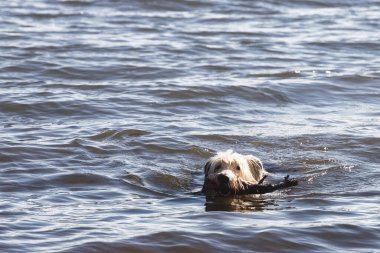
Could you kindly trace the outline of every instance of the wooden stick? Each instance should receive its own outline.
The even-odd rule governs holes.
[[[258,184],[254,184],[246,185],[246,189],[241,189],[235,193],[237,194],[235,195],[257,194],[263,194],[272,192],[277,190],[294,186],[298,185],[298,181],[294,179],[289,179],[289,175],[287,175],[284,179],[284,181],[280,183],[274,184],[261,184],[262,182],[265,178],[265,175],[260,181]]]
[[[257,183],[260,185],[261,185],[267,177],[269,175],[264,175],[262,179]]]
[[[298,185],[298,181],[295,179],[290,179],[288,174],[284,179],[284,181],[279,183],[273,184],[263,184],[264,179],[268,176],[264,176],[257,184],[251,184],[247,182],[243,182],[243,187],[235,191],[228,191],[224,193],[219,190],[213,184],[211,187],[207,187],[207,184],[204,184],[201,191],[196,194],[203,194],[207,196],[227,196],[257,194],[264,194],[276,191],[277,190],[287,188]]]

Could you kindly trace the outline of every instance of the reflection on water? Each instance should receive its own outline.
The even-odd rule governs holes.
[[[275,199],[266,198],[265,196],[256,196],[246,196],[224,197],[213,197],[215,198],[206,197],[205,210],[208,211],[237,211],[241,212],[246,211],[258,212],[266,210],[276,209],[278,206]]]

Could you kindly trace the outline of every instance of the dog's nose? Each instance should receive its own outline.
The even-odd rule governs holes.
[[[229,178],[227,176],[223,174],[219,174],[217,178],[218,178],[218,182],[222,184],[228,184],[229,182]]]

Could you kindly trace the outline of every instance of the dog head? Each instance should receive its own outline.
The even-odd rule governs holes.
[[[255,184],[265,175],[265,171],[261,162],[259,159],[251,155],[242,155],[232,151],[233,150],[227,150],[229,151],[219,153],[208,160],[204,168],[205,176],[205,180],[203,188],[204,192],[210,189],[226,194],[230,193],[232,194],[236,193],[239,189],[243,189],[248,183]]]

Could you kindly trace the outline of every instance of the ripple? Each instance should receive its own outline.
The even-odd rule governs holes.
[[[190,190],[189,184],[189,180],[186,178],[182,177],[182,178],[176,175],[172,175],[164,173],[153,173],[153,174],[146,178],[146,179],[150,184],[162,189],[173,191],[179,191]]]
[[[81,66],[82,67],[68,67],[50,68],[43,71],[43,74],[50,77],[62,79],[91,80],[111,80],[128,78],[129,79],[148,79],[146,80],[157,78],[172,78],[180,76],[185,74],[179,69],[175,69],[152,67],[146,66],[142,67],[130,66],[109,66],[100,68],[98,67],[91,67],[89,66],[85,68]],[[109,75],[110,72],[113,75]]]
[[[243,86],[224,86],[222,87],[216,86],[214,87],[210,87],[198,89],[197,87],[196,91],[190,87],[186,89],[180,88],[175,90],[169,91],[160,92],[160,95],[166,98],[175,99],[181,99],[177,101],[170,102],[170,104],[179,105],[185,105],[192,104],[190,105],[208,106],[216,99],[221,98],[220,104],[224,100],[234,98],[239,99],[243,99],[247,101],[259,103],[292,103],[291,99],[285,93],[278,89],[264,88],[259,87]],[[166,104],[169,104],[167,101]]]
[[[18,171],[19,179],[10,181],[5,183],[1,186],[1,191],[6,192],[29,192],[42,191],[53,188],[59,187],[68,188],[66,187],[88,186],[92,185],[98,187],[104,185],[110,186],[116,183],[118,181],[111,178],[102,175],[89,173],[79,173],[61,174],[57,175],[55,174],[47,176],[47,171],[44,171],[44,173],[39,173],[40,177],[30,175],[22,174]]]
[[[77,6],[80,7],[85,7],[93,5],[95,3],[91,0],[63,0],[59,2],[61,3],[60,4],[72,6],[77,7]]]
[[[0,248],[5,252],[275,252],[373,252],[379,248],[378,168],[379,160],[379,80],[378,3],[374,0],[346,1],[205,1],[201,0],[131,1],[81,0],[35,1],[0,1],[1,24],[0,53],[0,195]],[[213,199],[194,193],[201,188],[204,178],[202,166],[215,152],[228,149],[259,156],[270,174],[269,182],[280,181],[287,174],[299,180],[300,184],[290,189],[260,196]]]
[[[56,176],[50,180],[50,183],[54,185],[70,186],[77,185],[111,185],[114,180],[108,177],[97,174],[87,173],[73,173],[71,174],[65,174]]]
[[[22,116],[27,117],[32,117],[37,119],[41,119],[54,117],[59,116],[67,117],[71,117],[75,116],[82,117],[87,114],[88,115],[92,115],[95,113],[101,114],[102,112],[105,113],[102,108],[98,107],[93,104],[86,104],[78,101],[72,100],[70,101],[63,101],[59,102],[53,101],[29,102],[28,103],[5,101],[2,103],[3,105],[0,110],[0,112],[8,114],[15,113]],[[79,106],[82,109],[78,110]]]
[[[35,20],[41,20],[59,18],[70,18],[74,16],[77,16],[77,14],[69,13],[65,13],[52,11],[49,11],[45,12],[35,12],[21,13],[17,15],[21,18],[31,18]]]
[[[131,191],[138,195],[141,195],[145,197],[153,197],[151,196],[158,197],[169,197],[173,195],[168,194],[168,193],[153,189],[143,186],[140,185],[140,183],[138,183],[130,181],[130,178],[122,179],[122,180],[125,184],[125,186]]]
[[[284,71],[286,72],[272,73],[268,73],[252,74],[249,76],[255,77],[262,78],[260,77],[271,78],[278,78],[282,79],[291,78],[298,78],[303,77],[303,74],[301,72],[293,71]]]
[[[121,131],[115,130],[106,130],[100,133],[90,137],[90,139],[95,140],[99,140],[114,139],[119,140],[117,139],[122,139],[125,137],[123,136],[132,137],[139,137],[150,134],[150,132],[138,129],[126,129],[124,130],[119,130]]]
[[[334,77],[334,79],[345,82],[356,83],[354,84],[361,82],[366,82],[378,79],[372,76],[362,75],[358,74],[354,74],[354,75],[339,75]]]

